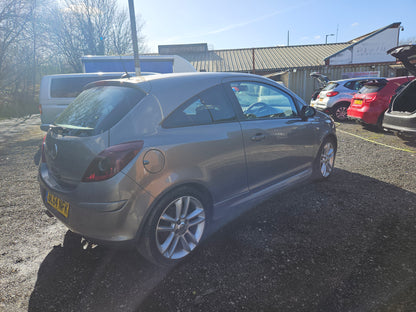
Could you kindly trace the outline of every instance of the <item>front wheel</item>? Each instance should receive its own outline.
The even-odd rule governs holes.
[[[334,168],[335,158],[337,148],[335,143],[333,139],[328,138],[325,139],[320,148],[317,156],[314,163],[314,174],[317,179],[327,179],[332,173]]]
[[[156,205],[154,211],[151,215],[142,237],[139,252],[152,262],[159,265],[171,265],[180,261],[195,249],[201,241],[206,230],[207,220],[207,205],[203,195],[196,190],[187,187],[183,187],[172,192],[163,197],[161,201]]]

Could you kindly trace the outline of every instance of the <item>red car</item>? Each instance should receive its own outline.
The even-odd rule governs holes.
[[[357,120],[366,124],[375,125],[381,128],[384,115],[384,112],[388,109],[391,98],[395,94],[402,84],[407,83],[414,79],[416,77],[409,77],[405,76],[403,77],[385,78],[375,79],[366,83],[353,97],[347,112],[349,118]]]

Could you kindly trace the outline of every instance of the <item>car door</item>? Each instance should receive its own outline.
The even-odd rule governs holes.
[[[314,157],[314,145],[316,141],[316,132],[314,128],[313,121],[300,118],[298,109],[295,103],[295,99],[288,92],[276,86],[256,81],[234,81],[227,84],[240,111],[240,122],[242,130],[246,157],[248,182],[250,190],[271,186],[310,167]]]
[[[203,181],[212,193],[214,204],[223,202],[248,192],[248,185],[246,175],[245,159],[241,129],[231,102],[222,85],[217,85],[200,93],[187,101],[167,117],[163,124],[164,130],[157,136],[161,142],[170,142],[165,148],[166,158],[169,162],[168,167],[173,168],[178,180]]]

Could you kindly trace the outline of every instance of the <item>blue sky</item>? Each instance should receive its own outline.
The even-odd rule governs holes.
[[[345,42],[395,22],[401,22],[404,29],[400,34],[400,40],[411,38],[416,38],[416,0],[385,1],[357,0],[317,1],[257,0],[253,1],[217,0],[206,1],[190,0],[169,1],[165,0],[135,0],[135,11],[140,14],[144,22],[143,32],[145,36],[149,52],[157,52],[157,45],[164,44],[207,43],[211,49],[221,49],[265,47],[287,44],[287,34],[289,30],[289,45],[320,44],[325,43],[326,34],[335,34],[328,37],[328,43]],[[128,0],[118,0],[121,5],[127,8]]]

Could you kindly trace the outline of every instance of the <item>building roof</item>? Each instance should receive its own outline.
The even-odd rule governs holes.
[[[219,71],[244,72],[251,72],[253,69],[253,49],[254,51],[254,61],[256,71],[266,71],[271,72],[285,70],[294,68],[313,67],[325,65],[324,59],[351,45],[351,43],[337,43],[333,44],[306,45],[296,46],[284,46],[256,48],[217,50],[199,50],[202,52],[188,52],[181,49],[175,51],[169,50],[170,53],[175,53],[187,59],[198,71],[218,72]]]

